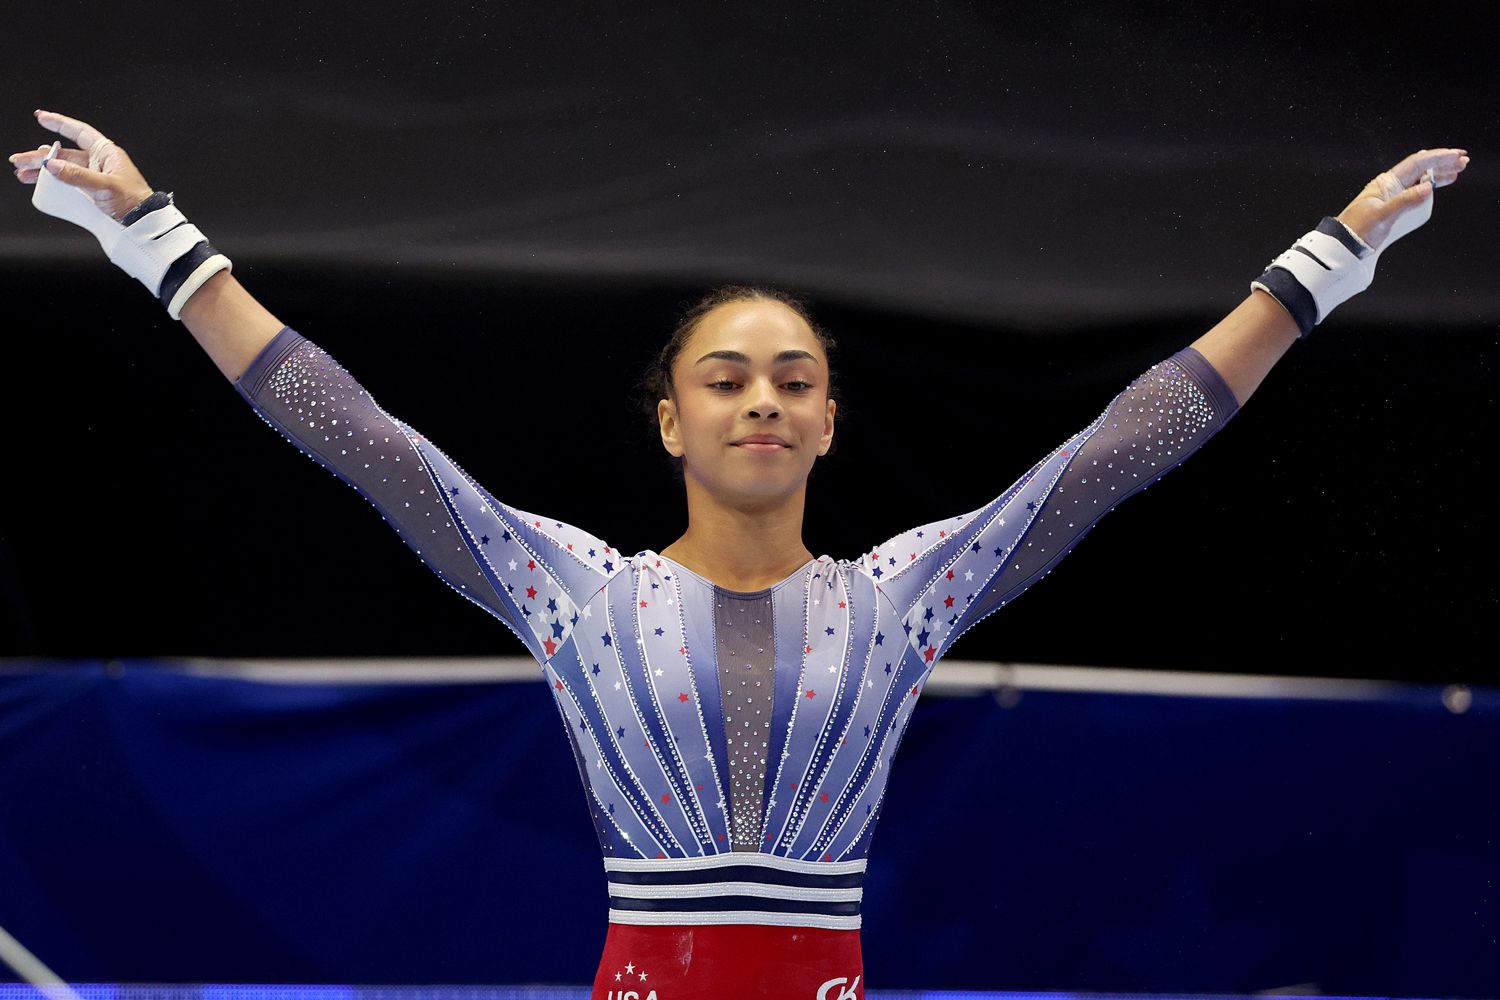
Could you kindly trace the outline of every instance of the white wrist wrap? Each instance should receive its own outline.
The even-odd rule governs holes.
[[[172,264],[206,240],[198,227],[188,223],[180,210],[172,204],[148,213],[127,227],[109,217],[88,193],[53,176],[43,164],[32,198],[33,205],[44,213],[74,223],[93,234],[111,261],[140,282],[156,296],[161,297],[163,280]],[[202,261],[181,283],[166,304],[170,316],[176,320],[188,298],[211,276],[221,270],[233,268],[227,256],[215,253]]]
[[[1337,239],[1314,230],[1301,237],[1286,251],[1272,261],[1267,268],[1281,268],[1289,272],[1313,298],[1317,311],[1315,322],[1321,322],[1335,307],[1371,285],[1378,253],[1373,253],[1362,259],[1351,252]],[[1258,281],[1251,286],[1268,290]]]

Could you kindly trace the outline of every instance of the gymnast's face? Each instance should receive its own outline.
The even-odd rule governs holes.
[[[803,489],[814,461],[831,447],[836,403],[828,398],[828,361],[814,333],[795,311],[775,300],[741,300],[722,305],[704,315],[673,364],[673,398],[659,401],[658,416],[663,445],[670,454],[681,458],[690,493],[698,486],[731,503],[766,503]]]

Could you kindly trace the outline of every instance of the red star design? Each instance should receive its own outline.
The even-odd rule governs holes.
[[[685,655],[686,651],[685,646],[680,646],[678,650],[679,654]]]
[[[838,605],[839,608],[842,609],[846,608],[847,604],[843,601],[840,601]]]
[[[825,803],[829,801],[829,795],[825,792],[820,795],[820,800]]]
[[[662,803],[666,803],[670,802],[671,798],[669,794],[664,793],[661,798]]]
[[[538,521],[540,520],[534,521],[534,526],[540,528],[540,521]]]
[[[928,647],[924,653],[924,658],[926,662],[932,662],[935,655],[935,647]]]
[[[526,589],[528,599],[535,599],[537,594],[536,588],[528,586]]]
[[[544,640],[544,647],[547,655],[550,656],[556,652],[556,643],[550,638],[548,638]]]
[[[946,572],[946,579],[951,580],[954,578],[954,573],[951,569]]]
[[[911,553],[910,556],[910,560],[914,560],[916,558],[915,553]]]
[[[806,693],[806,697],[810,699],[815,697],[816,691],[809,689]]]
[[[809,653],[812,651],[812,647],[808,644],[805,648],[805,653]]]
[[[568,551],[572,552],[573,548],[573,544],[572,543],[568,543],[566,547]]]
[[[563,683],[559,680],[555,682],[555,686],[556,690],[561,691],[563,688]]]
[[[534,560],[528,560],[527,566],[529,570],[534,570],[536,566]]]
[[[678,700],[684,703],[689,700],[689,696],[685,693],[679,693]]]
[[[942,530],[939,531],[940,538],[945,537],[946,537],[946,532]]]
[[[640,607],[644,608],[648,606],[648,602],[643,600],[639,602]]]
[[[949,594],[945,599],[944,603],[946,607],[950,608],[953,606],[954,600],[953,596]]]

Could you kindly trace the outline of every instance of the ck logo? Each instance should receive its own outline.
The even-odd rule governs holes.
[[[857,1000],[857,989],[861,977],[857,975],[847,988],[843,985],[849,982],[846,978],[842,977],[826,981],[818,990],[816,1000]],[[831,992],[836,986],[839,990],[836,994]]]

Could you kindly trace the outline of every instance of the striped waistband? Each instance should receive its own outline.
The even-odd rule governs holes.
[[[652,859],[604,859],[610,897],[610,922],[624,924],[673,925],[755,924],[856,930],[860,925],[859,909],[866,861],[812,862],[749,852],[734,852],[700,858]]]

